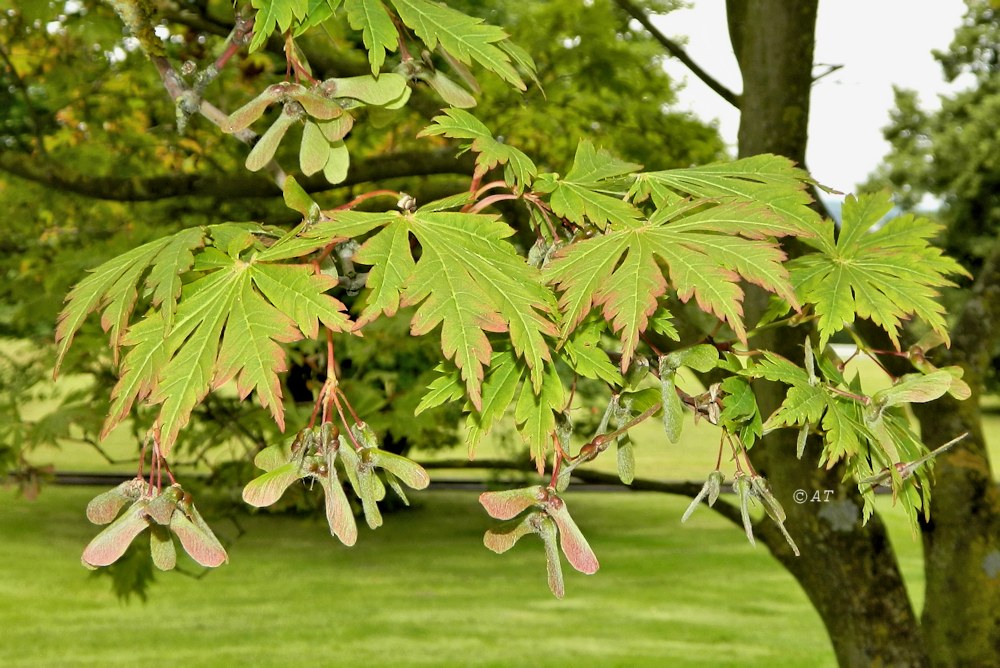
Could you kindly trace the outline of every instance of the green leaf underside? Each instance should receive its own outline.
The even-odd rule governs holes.
[[[411,324],[413,335],[425,334],[441,324],[443,353],[460,369],[471,401],[477,409],[482,406],[481,387],[485,365],[489,364],[493,351],[486,332],[508,332],[515,352],[527,362],[534,387],[540,388],[543,364],[551,359],[543,335],[556,333],[546,316],[551,311],[554,301],[549,291],[542,285],[537,271],[526,263],[506,240],[514,231],[494,216],[445,212],[419,212],[397,217],[364,244],[357,255],[357,262],[374,265],[368,281],[371,296],[358,321],[362,325],[373,320],[382,313],[392,313],[400,305],[419,305]],[[421,249],[419,261],[414,260],[410,244],[411,236],[419,242]]]
[[[423,0],[391,0],[401,20],[433,51],[439,44],[462,64],[469,65],[473,60],[523,91],[525,86],[506,51],[496,45],[507,41],[507,34],[498,27],[483,23],[482,19],[471,17],[442,5]]]
[[[777,245],[769,240],[743,237],[742,222],[756,219],[761,227],[748,233],[756,237],[774,216],[771,211],[758,205],[740,202],[726,202],[700,211],[684,204],[661,209],[648,222],[608,232],[572,245],[558,252],[546,273],[547,280],[560,288],[564,338],[596,306],[603,306],[603,315],[621,339],[623,347],[622,369],[627,368],[638,342],[668,285],[675,290],[682,302],[694,298],[701,309],[718,317],[729,325],[741,340],[745,340],[746,332],[742,322],[743,291],[738,284],[741,277],[796,303],[787,272],[782,265],[785,256]]]
[[[948,342],[943,306],[936,300],[939,287],[955,285],[946,276],[967,274],[958,264],[927,242],[940,232],[940,226],[926,219],[905,215],[891,220],[873,231],[873,227],[890,211],[892,206],[887,192],[855,198],[849,195],[843,206],[843,219],[838,239],[834,242],[832,224],[825,228],[821,238],[811,243],[821,252],[805,255],[789,264],[796,292],[802,300],[813,304],[817,315],[821,347],[836,333],[859,317],[869,319],[885,331],[898,349],[901,321],[915,314]]]
[[[461,382],[460,373],[457,368],[450,364],[440,362],[434,369],[439,375],[427,386],[426,391],[414,412],[415,415],[419,415],[425,411],[461,399],[464,395],[464,387]]]

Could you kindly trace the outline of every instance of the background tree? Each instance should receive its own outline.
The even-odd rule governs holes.
[[[997,235],[1000,225],[1000,148],[994,120],[1000,110],[1000,20],[994,3],[971,0],[965,17],[948,51],[935,53],[949,82],[963,77],[972,84],[964,90],[942,99],[940,111],[923,112],[913,92],[897,90],[897,109],[885,133],[893,148],[873,186],[889,184],[900,192],[903,206],[917,208],[925,195],[932,195],[942,202],[937,214],[948,225],[942,244],[972,270],[977,279],[949,299],[957,335],[950,349],[936,352],[934,364],[960,363],[974,390],[973,402],[944,402],[915,411],[924,435],[931,439],[954,427],[969,431],[974,437],[938,467],[934,518],[923,529],[927,601],[921,620],[927,650],[936,665],[961,665],[1000,653],[1000,584],[997,565],[1000,561],[1000,490],[994,478],[984,440],[982,395],[995,390],[1000,316],[998,293],[1000,250]]]
[[[884,528],[877,520],[845,532],[832,515],[825,518],[802,506],[788,509],[795,525],[804,528],[810,540],[824,547],[792,560],[781,536],[763,534],[777,557],[796,576],[824,619],[842,665],[869,665],[874,662],[907,665],[955,665],[988,661],[1000,651],[997,641],[999,592],[992,564],[997,554],[998,488],[991,475],[978,404],[996,342],[994,309],[989,298],[996,262],[984,263],[973,249],[993,248],[989,203],[997,198],[990,168],[991,106],[984,99],[996,74],[996,17],[988,2],[971,3],[965,26],[958,32],[951,54],[938,54],[950,79],[968,70],[976,74],[981,86],[947,103],[933,126],[939,131],[934,137],[909,94],[899,94],[897,122],[888,135],[901,150],[889,160],[892,185],[912,204],[925,192],[933,192],[947,201],[948,245],[976,272],[977,281],[955,297],[957,311],[953,321],[962,333],[949,350],[935,351],[934,364],[960,364],[974,388],[974,401],[941,403],[916,410],[924,438],[931,442],[956,429],[973,434],[939,469],[935,519],[921,526],[927,567],[927,596],[919,623],[908,598]],[[773,151],[804,163],[817,3],[753,3],[731,0],[727,5],[730,33],[743,77],[744,90],[738,96],[710,79],[708,83],[740,109],[739,155]],[[837,469],[825,473],[802,461],[776,454],[794,447],[787,436],[782,446],[754,451],[755,464],[784,484],[809,482],[817,488],[836,489],[845,509],[857,506],[857,495],[841,483]],[[877,348],[889,349],[888,342],[862,323],[863,332]],[[769,345],[787,353],[790,343],[778,333]],[[618,1],[641,20],[643,14],[627,0]],[[660,40],[669,51],[679,48],[661,33]],[[791,492],[778,489],[779,498]]]

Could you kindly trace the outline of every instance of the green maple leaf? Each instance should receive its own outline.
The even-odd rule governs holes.
[[[857,197],[849,196],[843,205],[843,221],[835,241],[833,224],[826,226],[820,238],[808,242],[820,251],[796,259],[790,265],[795,288],[802,301],[813,304],[818,320],[821,348],[835,332],[854,322],[855,317],[867,318],[886,331],[898,350],[901,320],[917,315],[947,342],[948,338],[943,307],[936,299],[940,287],[955,285],[947,275],[969,275],[959,264],[927,242],[941,231],[941,226],[926,219],[907,215],[894,218],[877,229],[873,229],[892,208],[887,192]]]
[[[467,431],[466,444],[472,457],[479,442],[500,420],[513,400],[518,386],[525,372],[524,364],[518,360],[511,351],[502,351],[493,354],[490,367],[484,381],[482,391],[483,398],[480,410],[471,412],[467,419]]]
[[[606,233],[563,248],[547,268],[546,279],[562,291],[559,304],[564,315],[562,334],[565,338],[595,306],[603,306],[603,316],[620,336],[623,348],[621,368],[627,369],[639,340],[657,306],[657,300],[670,286],[683,302],[694,298],[701,309],[727,322],[742,341],[747,337],[742,320],[743,289],[739,286],[740,277],[796,303],[787,271],[782,264],[785,256],[776,243],[764,234],[783,234],[784,221],[765,205],[739,201],[725,201],[706,207],[700,202],[685,201],[660,209],[646,221],[617,225]]]
[[[688,197],[746,201],[764,205],[780,216],[786,226],[783,234],[804,237],[817,236],[821,221],[820,216],[808,206],[812,201],[807,188],[813,182],[806,172],[795,167],[793,162],[786,158],[769,154],[763,154],[734,161],[714,163],[702,166],[637,174],[630,192],[636,203],[650,197],[658,208],[673,204]],[[765,234],[776,234],[773,221]]]
[[[221,346],[218,352],[213,387],[219,387],[235,376],[240,399],[244,399],[255,390],[261,406],[270,409],[279,427],[283,429],[282,394],[278,373],[287,370],[284,351],[278,343],[295,341],[301,338],[295,322],[281,310],[270,303],[251,285],[255,271],[252,265],[249,271],[243,273],[227,318]]]
[[[541,387],[543,366],[551,357],[543,335],[556,333],[546,316],[553,309],[554,299],[542,283],[539,272],[524,261],[507,240],[514,231],[495,216],[419,210],[411,214],[384,216],[377,221],[389,221],[381,231],[367,240],[356,256],[356,262],[373,265],[368,280],[370,295],[358,321],[360,327],[385,313],[392,315],[400,305],[419,305],[410,324],[413,334],[422,335],[441,325],[442,349],[447,359],[453,359],[465,382],[469,397],[476,409],[482,405],[483,366],[490,364],[493,349],[486,332],[508,332],[514,351],[527,362],[535,389]],[[414,259],[411,238],[420,244],[419,260]]]
[[[385,59],[386,51],[396,51],[398,35],[391,18],[380,0],[345,0],[345,7],[351,27],[356,30],[361,30],[364,44],[368,51],[371,68],[373,75],[378,73]]]
[[[424,129],[418,136],[429,136],[442,135],[452,138],[472,140],[467,144],[463,145],[463,149],[469,149],[478,154],[476,160],[476,174],[481,175],[499,164],[506,165],[505,176],[507,182],[521,189],[529,187],[538,169],[526,154],[515,148],[496,140],[488,128],[471,114],[463,110],[454,108],[445,110],[443,115],[432,118],[432,125]]]
[[[439,45],[462,64],[469,65],[473,60],[523,91],[526,87],[513,64],[508,51],[499,47],[507,41],[508,35],[498,27],[484,23],[482,19],[472,17],[443,5],[423,0],[391,0],[401,20],[433,51]],[[518,59],[520,65],[525,66],[523,59]]]
[[[575,372],[583,377],[602,380],[612,385],[623,386],[625,382],[621,374],[611,361],[606,352],[599,347],[600,340],[604,329],[604,325],[592,324],[577,329],[566,341],[564,348],[570,366]]]
[[[147,403],[162,404],[156,423],[163,455],[168,453],[180,429],[186,425],[193,409],[211,389],[236,376],[238,390],[243,398],[255,389],[262,406],[269,409],[278,426],[284,428],[283,408],[277,374],[285,369],[285,355],[279,344],[317,335],[319,322],[336,331],[344,331],[350,328],[341,303],[324,293],[336,283],[307,265],[274,265],[241,261],[217,252],[218,269],[193,283],[178,309],[174,329],[166,338],[165,346],[169,361],[160,368]],[[120,382],[128,383],[128,375],[124,373]]]
[[[253,36],[249,48],[251,52],[255,51],[263,45],[273,31],[277,29],[282,33],[287,32],[291,27],[294,21],[304,19],[309,12],[309,0],[251,0],[251,6],[257,9],[253,30]]]
[[[539,472],[544,469],[545,457],[552,443],[552,437],[557,427],[556,414],[564,410],[566,402],[565,389],[553,365],[549,365],[544,375],[540,391],[536,394],[528,383],[523,384],[515,409],[514,415],[520,435],[529,446],[532,457]]]
[[[151,267],[145,282],[153,309],[133,325],[122,315],[113,325],[127,330],[118,341],[114,332],[111,341],[129,349],[122,362],[110,409],[101,433],[103,437],[127,417],[136,401],[161,405],[156,422],[162,454],[166,455],[195,407],[210,390],[235,377],[240,396],[245,397],[252,391],[283,427],[283,410],[278,374],[285,369],[285,355],[279,344],[318,334],[319,322],[338,332],[351,329],[341,303],[324,293],[336,284],[333,279],[316,273],[311,265],[272,264],[266,258],[287,258],[293,249],[301,255],[314,250],[320,242],[286,237],[245,261],[238,256],[256,242],[257,226],[227,225],[210,228],[215,246],[206,248],[195,257],[190,249],[204,242],[204,230],[188,230],[143,247],[99,267],[70,296],[62,319],[61,342],[65,347],[86,316],[108,301],[136,301],[128,295],[137,291],[147,267]],[[191,268],[203,275],[180,290],[180,276]],[[220,245],[235,255],[221,251]]]
[[[319,25],[327,20],[335,13],[342,0],[308,0],[308,8],[305,17],[296,28],[294,32],[294,36],[298,36],[311,28]]]
[[[610,222],[625,223],[642,218],[642,213],[631,204],[623,199],[629,187],[625,177],[641,169],[640,165],[619,160],[606,151],[597,149],[587,140],[583,140],[578,145],[573,164],[566,176],[561,178],[556,174],[542,174],[536,181],[535,190],[550,194],[549,203],[554,213],[579,225],[585,225],[587,221],[603,230]]]
[[[181,287],[177,275],[189,269],[193,261],[192,250],[204,243],[204,229],[192,228],[174,235],[162,238],[142,245],[106,262],[93,270],[89,276],[73,287],[66,299],[66,305],[59,315],[55,338],[58,344],[57,371],[69,348],[75,335],[90,313],[103,308],[101,321],[103,329],[108,332],[116,363],[120,346],[139,295],[139,286],[145,275],[145,290],[151,294],[153,306],[161,306],[172,314]],[[172,322],[168,316],[165,325],[168,330]]]

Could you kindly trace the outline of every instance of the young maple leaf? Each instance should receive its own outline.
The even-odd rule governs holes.
[[[831,336],[853,322],[856,317],[867,318],[886,331],[898,350],[900,321],[916,315],[948,342],[943,306],[936,299],[940,287],[955,285],[947,275],[969,275],[959,264],[928,243],[942,228],[939,224],[911,215],[899,216],[874,229],[893,207],[887,192],[857,197],[848,196],[843,205],[843,221],[836,239],[833,224],[828,225],[818,239],[806,241],[820,251],[800,257],[789,264],[797,294],[803,302],[812,303],[819,318],[820,347],[824,346]]]
[[[604,234],[565,247],[549,266],[545,277],[562,291],[559,303],[564,315],[562,336],[567,337],[595,306],[603,306],[603,315],[621,339],[623,348],[621,367],[625,371],[659,299],[671,286],[683,302],[693,297],[701,309],[715,315],[731,326],[740,340],[747,338],[742,321],[743,289],[738,285],[741,277],[797,304],[787,272],[782,263],[786,257],[776,242],[766,236],[787,234],[785,220],[765,205],[754,202],[685,200],[658,210],[645,222],[621,223]]]
[[[55,367],[57,372],[77,332],[90,313],[103,308],[101,320],[102,327],[109,335],[115,363],[117,363],[121,344],[139,296],[139,285],[143,284],[152,297],[151,302],[154,307],[162,305],[166,329],[170,329],[177,299],[181,290],[180,274],[188,270],[193,262],[192,251],[204,243],[205,230],[200,228],[193,228],[144,244],[108,261],[91,271],[90,275],[73,287],[66,299],[66,304],[59,316],[56,331],[56,341],[59,345],[57,361]]]

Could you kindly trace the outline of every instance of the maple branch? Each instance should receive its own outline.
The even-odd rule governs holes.
[[[682,62],[691,72],[711,89],[736,108],[740,110],[741,102],[740,95],[732,91],[697,65],[680,45],[667,37],[656,27],[642,10],[630,0],[615,0],[616,4],[628,13],[646,29],[656,41],[660,43],[670,54]]]
[[[127,202],[159,201],[179,197],[252,198],[281,197],[281,189],[268,178],[253,173],[227,174],[175,174],[144,177],[96,176],[66,169],[62,164],[31,159],[22,152],[0,151],[0,170],[27,180],[96,199]],[[321,192],[384,179],[449,174],[468,176],[474,168],[474,157],[467,155],[456,158],[451,150],[436,151],[407,151],[371,157],[363,161],[353,162],[344,181],[332,186],[321,176],[303,180],[301,184],[308,193]]]
[[[295,43],[302,51],[318,79],[324,79],[327,75],[346,76],[363,75],[370,72],[367,58],[353,57],[354,52],[342,49],[322,48],[313,48],[316,44],[307,36],[298,36]],[[196,12],[186,8],[178,9],[167,7],[159,11],[159,16],[171,22],[208,34],[225,37],[230,33],[233,23],[222,23],[200,12]],[[263,48],[268,52],[283,58],[284,41],[276,35],[271,35]]]

